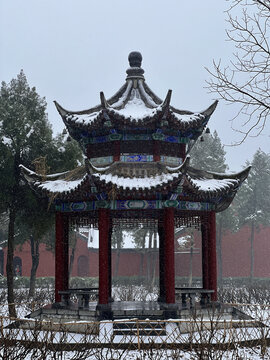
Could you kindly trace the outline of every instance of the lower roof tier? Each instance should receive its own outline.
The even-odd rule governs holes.
[[[46,176],[38,174],[20,165],[24,178],[39,196],[48,198],[50,203],[63,204],[73,211],[83,211],[79,206],[86,206],[88,210],[94,210],[99,207],[108,207],[112,209],[118,209],[118,205],[126,201],[134,205],[143,206],[143,201],[153,205],[153,209],[158,209],[170,206],[183,210],[194,209],[221,211],[227,208],[232,201],[238,189],[249,173],[250,167],[236,174],[221,174],[195,169],[189,165],[189,157],[184,163],[176,167],[170,167],[161,162],[133,163],[116,162],[108,166],[102,167],[96,167],[87,159],[85,165],[68,172]]]

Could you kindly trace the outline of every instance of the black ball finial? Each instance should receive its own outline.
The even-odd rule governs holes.
[[[141,67],[142,57],[141,53],[136,51],[134,51],[130,53],[128,57],[129,63],[131,68],[132,67]]]

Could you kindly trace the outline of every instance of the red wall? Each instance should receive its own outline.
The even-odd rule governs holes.
[[[246,227],[234,234],[229,233],[224,236],[222,242],[223,264],[223,277],[248,277],[250,270],[250,229]],[[158,276],[158,252],[153,250],[148,250],[144,251],[135,249],[122,249],[119,256],[118,275],[122,276],[147,275],[147,258],[150,259],[149,266],[151,268],[156,265],[156,273]],[[255,251],[254,274],[255,277],[270,277],[270,228],[261,228],[255,235],[254,247]],[[98,277],[98,249],[87,249],[87,242],[82,238],[78,236],[73,267],[72,276],[78,276],[78,257],[85,256],[88,260],[89,265],[88,276],[94,277]],[[37,277],[46,276],[54,276],[54,254],[46,250],[45,244],[40,244],[40,261],[37,273]],[[19,256],[22,260],[22,276],[30,276],[31,260],[30,243],[26,243],[21,247],[16,247],[14,256]],[[175,257],[175,264],[176,276],[188,276],[190,255],[176,252]],[[198,251],[193,256],[193,276],[201,276],[201,247],[199,235],[195,240],[195,247]],[[117,250],[112,250],[112,274],[116,276]],[[5,273],[6,255],[6,248],[4,249],[4,271]],[[143,257],[143,267],[141,267]]]

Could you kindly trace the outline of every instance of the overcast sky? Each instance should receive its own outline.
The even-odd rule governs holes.
[[[172,103],[176,108],[198,111],[206,109],[216,97],[207,91],[205,80],[210,77],[204,67],[211,67],[212,59],[220,59],[227,65],[235,48],[226,39],[225,29],[226,25],[224,11],[228,5],[225,0],[195,0],[191,1],[169,0],[139,0],[135,1],[123,0],[23,0],[0,0],[0,80],[8,82],[23,69],[31,86],[35,86],[40,96],[45,96],[48,104],[48,117],[55,133],[62,131],[63,123],[54,106],[53,100],[57,100],[67,110],[84,110],[99,103],[99,92],[104,91],[106,98],[111,97],[125,81],[129,52],[136,50],[142,52],[146,83],[159,97],[164,98],[169,88],[173,90]],[[238,171],[259,147],[269,153],[269,126],[264,135],[246,140],[244,144],[236,147],[226,146],[227,158],[230,170]],[[232,130],[230,120],[235,114],[237,110],[220,101],[217,109],[210,120],[209,124],[211,131],[217,130],[222,142],[229,145],[239,139],[239,134]]]

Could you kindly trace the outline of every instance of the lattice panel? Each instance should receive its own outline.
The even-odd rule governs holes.
[[[86,214],[82,214],[70,215],[69,218],[69,224],[71,228],[84,227],[92,227],[96,229],[98,229],[98,212],[94,212],[96,213],[91,213],[91,216],[90,216]]]
[[[203,215],[202,213],[197,211],[191,212],[185,212],[179,211],[175,213],[175,226],[176,228],[183,227],[193,227],[198,230],[200,230],[201,224],[206,222],[208,221],[208,217],[207,212],[203,212]]]
[[[142,226],[147,228],[156,230],[159,224],[163,224],[163,210],[150,210],[118,210],[110,211],[111,220],[113,227],[119,227],[122,229],[132,229]],[[184,227],[193,227],[200,231],[201,224],[208,223],[208,212],[196,211],[175,211],[175,228]],[[94,211],[94,212],[74,214],[69,214],[69,223],[71,227],[92,227],[98,229],[98,211]]]

